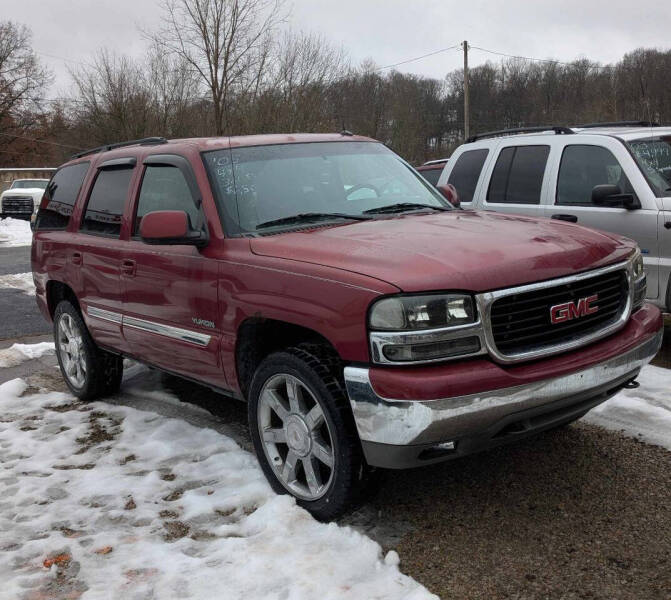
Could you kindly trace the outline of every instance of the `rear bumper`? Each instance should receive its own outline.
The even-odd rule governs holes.
[[[628,382],[636,377],[641,368],[653,358],[661,346],[663,332],[660,311],[647,304],[645,324],[635,321],[609,339],[609,352],[600,360],[586,359],[584,364],[569,373],[560,368],[560,357],[552,358],[555,375],[546,372],[544,378],[509,387],[503,387],[432,399],[411,400],[401,391],[402,400],[384,397],[375,389],[369,368],[346,367],[344,373],[346,385],[356,424],[366,458],[371,465],[389,468],[407,468],[465,455],[522,438],[576,419],[617,392]],[[472,366],[471,376],[474,381],[483,380],[476,361],[464,362],[464,367]],[[579,353],[593,357],[587,348],[573,353],[567,359],[575,366]],[[417,377],[422,377],[422,370],[416,370]],[[619,341],[622,352],[615,351]],[[544,361],[536,361],[535,368]]]

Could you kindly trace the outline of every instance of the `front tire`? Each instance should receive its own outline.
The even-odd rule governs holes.
[[[57,359],[64,379],[71,392],[81,400],[89,401],[114,393],[119,389],[123,372],[123,360],[121,356],[114,355],[98,348],[91,336],[78,310],[66,299],[58,304],[54,314],[54,337]]]
[[[327,357],[311,346],[291,348],[268,356],[257,369],[250,387],[248,407],[249,426],[257,457],[267,479],[276,493],[293,495],[299,504],[321,520],[329,520],[338,517],[358,501],[365,486],[368,470],[364,460],[348,400],[339,379]]]

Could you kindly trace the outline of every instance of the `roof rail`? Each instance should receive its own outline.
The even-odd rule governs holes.
[[[661,125],[656,122],[644,121],[617,121],[613,122],[609,122],[595,123],[583,124],[576,127],[580,128],[589,128],[612,127],[658,127]]]
[[[89,149],[73,155],[71,158],[73,159],[96,153],[107,151],[118,148],[134,145],[154,145],[167,143],[167,139],[163,137],[148,137],[139,139],[120,142],[105,145]]]
[[[472,142],[482,139],[512,135],[526,133],[535,133],[549,131],[554,131],[555,134],[573,134],[574,132],[571,128],[563,126],[533,126],[531,127],[526,127],[512,128],[488,132],[471,136],[466,140],[466,144]]]

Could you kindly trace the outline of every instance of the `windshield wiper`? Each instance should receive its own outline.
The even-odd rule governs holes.
[[[363,215],[354,215],[345,213],[307,212],[271,220],[261,223],[256,226],[256,230],[265,228],[283,225],[297,224],[315,221],[333,219],[346,219],[362,221],[372,219],[372,217]]]
[[[430,209],[440,211],[451,211],[451,208],[434,205],[428,205],[419,203],[403,202],[371,209],[363,211],[364,214],[378,214],[402,212],[406,211],[422,209]]]

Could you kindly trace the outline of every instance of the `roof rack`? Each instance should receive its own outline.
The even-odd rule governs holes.
[[[554,133],[558,135],[563,134],[573,134],[574,132],[571,128],[564,126],[534,126],[532,127],[526,127],[512,128],[488,132],[474,135],[469,137],[466,141],[468,143],[482,139],[512,135],[526,133],[535,133],[549,131],[554,131]]]
[[[134,145],[155,145],[167,143],[167,139],[163,137],[148,137],[139,139],[104,145],[80,152],[72,156],[73,159],[96,153],[107,151],[118,148]]]
[[[595,123],[583,124],[576,127],[580,128],[623,127],[658,127],[661,125],[657,122],[643,121],[617,121],[615,122],[609,122]]]

